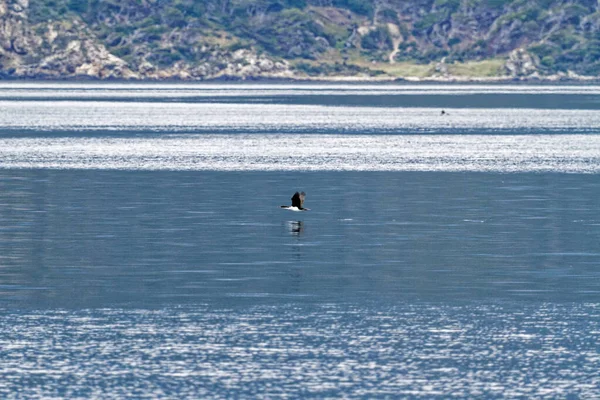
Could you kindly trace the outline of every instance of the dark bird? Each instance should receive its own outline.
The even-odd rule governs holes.
[[[305,196],[306,196],[304,192],[297,192],[291,197],[292,205],[290,206],[284,206],[286,205],[279,206],[282,208],[293,211],[308,211],[309,209],[303,207]]]

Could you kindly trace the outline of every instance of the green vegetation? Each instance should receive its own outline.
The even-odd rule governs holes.
[[[511,0],[484,0],[484,1],[486,4],[488,6],[495,9],[501,9],[511,3]]]
[[[452,13],[458,10],[459,7],[461,3],[461,0],[435,0],[434,5],[436,9],[445,9]]]
[[[375,63],[357,62],[357,65],[365,69],[369,70],[374,74],[380,75],[384,74],[391,77],[416,77],[420,78],[432,75],[434,72],[434,68],[430,65],[416,64],[413,62],[401,62],[392,64],[384,62]]]
[[[87,12],[88,8],[88,0],[69,0],[68,5],[68,9],[73,12],[81,14]]]
[[[585,7],[581,5],[577,4],[568,4],[564,9],[565,17],[565,21],[570,24],[576,25],[581,22],[581,18],[588,14],[589,14],[589,10]]]
[[[583,74],[596,74],[600,72],[600,5],[595,1],[549,0],[431,0],[416,2],[390,0],[378,3],[371,0],[38,0],[29,2],[28,19],[38,37],[50,36],[49,21],[60,26],[60,35],[52,42],[54,47],[67,45],[83,28],[115,55],[134,65],[147,61],[163,69],[179,62],[195,65],[220,62],[215,54],[232,53],[241,49],[252,49],[276,59],[286,59],[298,70],[308,75],[347,74],[362,72],[404,77],[403,68],[417,74],[430,73],[431,66],[445,57],[449,73],[459,75],[490,76],[503,73],[498,60],[506,60],[511,51],[523,47],[531,54],[540,72],[549,74],[571,70]]]
[[[63,0],[48,0],[44,1],[31,1],[29,9],[29,21],[35,24],[41,22],[62,20],[68,17],[69,11],[67,2]]]
[[[362,37],[361,43],[361,47],[367,50],[371,50],[390,51],[392,48],[392,40],[389,32],[387,28],[382,26],[378,26],[375,30],[370,31],[369,33]]]
[[[353,64],[345,64],[337,62],[333,63],[322,63],[300,62],[295,65],[297,70],[302,72],[309,76],[317,76],[346,75],[350,75],[362,72],[368,72],[368,69],[365,69]]]
[[[400,19],[399,21],[397,12],[392,9],[386,8],[379,12],[379,15],[378,15],[380,22],[392,23],[398,25],[400,25]]]
[[[500,75],[505,61],[501,59],[489,59],[491,60],[479,61],[471,61],[463,63],[458,63],[448,64],[448,69],[451,74],[455,76],[485,77],[492,77]]]
[[[369,0],[333,0],[332,4],[337,7],[349,9],[351,11],[357,14],[371,17],[373,15],[374,9],[373,5],[373,1]]]
[[[448,11],[442,10],[444,11],[433,12],[425,16],[421,19],[416,22],[413,29],[412,34],[417,37],[420,36],[429,31],[437,24],[439,24],[448,19],[449,15]]]

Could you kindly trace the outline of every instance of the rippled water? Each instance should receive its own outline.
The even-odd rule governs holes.
[[[519,134],[537,132],[542,129],[550,133],[581,133],[594,132],[600,122],[600,117],[597,110],[502,108],[443,108],[447,115],[441,115],[441,108],[403,107],[385,107],[336,105],[332,98],[325,97],[330,103],[309,105],[305,104],[265,103],[256,104],[231,102],[219,103],[198,102],[194,103],[101,101],[0,101],[0,123],[6,133],[28,131],[41,132],[46,131],[55,132],[106,131],[115,134],[148,133],[213,132],[236,133],[351,133],[362,134],[401,133],[508,133]]]
[[[135,310],[108,310],[48,311],[3,315],[0,327],[0,345],[3,349],[0,394],[10,397],[10,389],[20,389],[16,397],[107,398],[142,397],[179,398],[282,397],[338,398],[345,397],[497,398],[501,397],[554,398],[596,398],[600,382],[598,345],[600,322],[597,304],[524,306],[517,310],[498,306],[399,305],[390,307],[322,305],[315,307],[281,305],[276,307],[251,307],[243,309],[218,309],[202,306],[193,309]]]
[[[0,397],[8,398],[405,397],[426,398],[473,397],[594,398],[600,396],[600,360],[598,350],[600,289],[599,128],[600,86],[423,85],[169,85],[0,83]],[[306,190],[308,213],[294,213],[279,209],[296,190]]]
[[[427,135],[423,136],[401,135],[312,135],[308,134],[246,135],[240,134],[218,135],[190,135],[163,135],[151,138],[116,138],[112,137],[94,138],[69,137],[63,138],[18,138],[0,139],[3,155],[0,168],[27,168],[140,170],[294,171],[438,171],[551,172],[600,173],[600,135]]]

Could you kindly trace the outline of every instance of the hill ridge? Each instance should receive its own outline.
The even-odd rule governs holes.
[[[598,2],[589,0],[572,1],[554,0],[376,0],[207,0],[199,3],[189,0],[43,0],[32,2],[25,0],[0,0],[0,77],[7,78],[179,79],[186,80],[225,79],[261,79],[389,80],[394,79],[421,80],[593,79],[600,75],[600,14]]]

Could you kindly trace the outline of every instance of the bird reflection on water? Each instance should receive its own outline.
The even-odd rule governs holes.
[[[287,227],[289,231],[290,234],[294,236],[301,236],[304,232],[304,222],[302,221],[288,221],[287,223]]]
[[[289,270],[289,274],[293,279],[294,284],[289,287],[289,291],[299,290],[300,282],[302,279],[302,270],[304,266],[303,259],[303,249],[299,244],[304,240],[300,239],[304,232],[304,221],[287,221],[286,226],[287,230],[295,239],[291,240],[297,245],[292,246],[290,255],[294,261]]]

